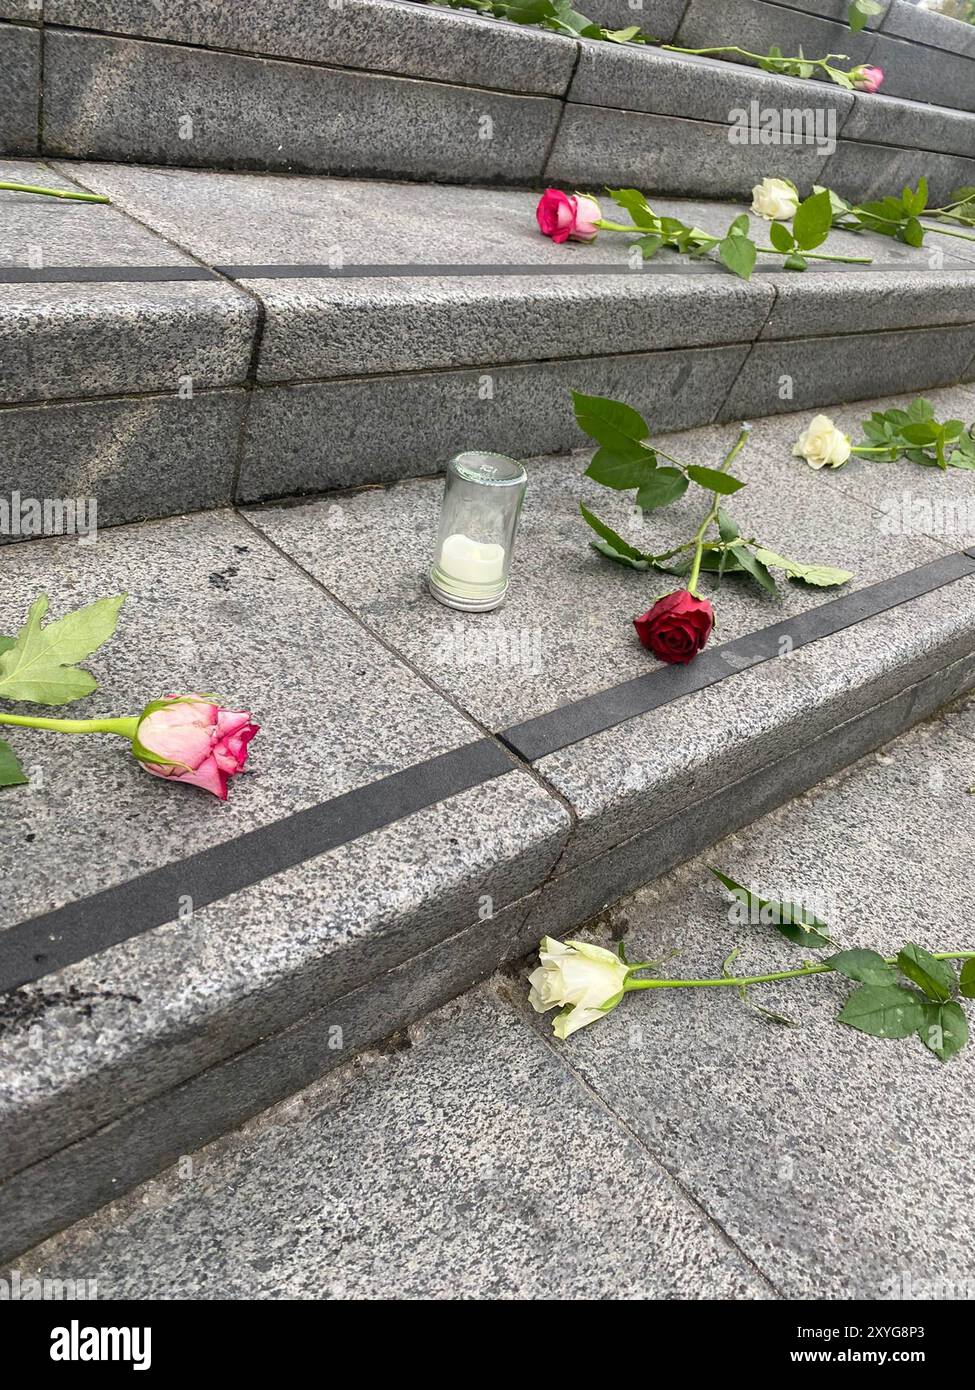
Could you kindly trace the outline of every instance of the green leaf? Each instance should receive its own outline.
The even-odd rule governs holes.
[[[687,476],[693,481],[708,491],[725,495],[731,495],[745,486],[744,482],[725,472],[698,465],[689,465],[686,469]]]
[[[828,935],[828,926],[802,905],[785,901],[765,900],[744,886],[709,865],[711,872],[732,894],[740,902],[748,908],[749,918],[756,917],[764,924],[772,925],[794,945],[817,948],[832,944]]]
[[[967,960],[963,963],[960,975],[960,991],[963,997],[970,998],[975,998],[975,958]]]
[[[590,542],[592,548],[609,559],[624,566],[640,572],[647,572],[653,567],[649,559],[634,559],[617,551],[611,544],[601,539],[597,539]]]
[[[658,221],[657,216],[649,205],[645,196],[640,190],[632,188],[607,189],[607,193],[614,203],[628,212],[637,227],[655,228]]]
[[[828,958],[824,963],[848,978],[865,984],[876,985],[891,985],[897,983],[897,973],[893,966],[889,965],[877,951],[861,948],[855,948],[840,952]]]
[[[48,610],[48,596],[42,593],[32,604],[26,621],[18,633],[14,644],[0,656],[0,698],[54,705],[68,703],[91,693],[98,686],[92,675],[74,664],[88,657],[114,634],[124,594],[98,600],[43,627],[42,621]]]
[[[586,508],[584,504],[580,503],[580,511],[587,523],[597,534],[600,538],[614,553],[614,558],[620,558],[635,562],[644,562],[642,567],[646,566],[647,558],[640,551],[627,542]]]
[[[793,235],[800,249],[811,250],[820,245],[827,237],[832,224],[832,208],[829,193],[825,191],[818,193],[813,193],[800,204],[793,219]]]
[[[636,410],[622,402],[610,398],[586,395],[572,390],[576,420],[585,433],[589,435],[602,445],[612,448],[637,443],[645,439],[649,432],[646,422]]]
[[[717,521],[721,540],[727,543],[740,537],[740,530],[737,525],[723,508],[717,508]]]
[[[919,422],[934,420],[934,408],[931,402],[925,398],[919,397],[910,402],[905,413],[908,421]],[[895,412],[889,412],[891,416]],[[896,413],[900,415],[901,411]]]
[[[790,252],[795,247],[795,239],[789,229],[780,221],[773,221],[769,228],[769,238],[776,249],[783,252]]]
[[[756,546],[754,550],[755,555],[768,567],[773,569],[780,568],[786,571],[791,578],[818,587],[830,587],[848,582],[853,576],[851,572],[822,565],[806,565],[786,558],[764,547]]]
[[[783,261],[783,268],[798,271],[805,271],[808,267],[808,262],[805,257],[798,253],[792,253]]]
[[[636,25],[617,30],[602,29],[602,38],[607,41],[624,44],[632,41],[635,37],[641,33],[640,25]]]
[[[688,481],[684,473],[679,468],[665,467],[658,467],[639,490],[635,503],[644,510],[654,510],[668,505],[679,499],[687,491]]]
[[[968,1042],[968,1026],[964,1011],[957,1002],[951,1001],[939,1003],[927,999],[924,1004],[924,1016],[917,1029],[918,1035],[925,1046],[944,1063],[961,1050]]]
[[[656,469],[656,455],[654,451],[640,444],[630,443],[618,447],[604,446],[598,449],[584,475],[613,490],[627,490],[643,486],[650,482]]]
[[[16,639],[12,637],[4,636],[0,636],[0,655],[1,655],[15,645]]]
[[[664,244],[664,238],[656,233],[639,238],[635,244],[641,249],[643,260],[650,260]]]
[[[29,780],[24,774],[19,761],[6,741],[0,739],[0,787],[27,784]]]
[[[886,3],[881,3],[877,0],[851,0],[848,10],[848,23],[853,32],[859,32],[864,28],[870,17],[883,13],[886,7]]]
[[[734,231],[717,245],[718,255],[727,268],[744,280],[748,280],[753,271],[757,256],[757,248],[750,238]]]
[[[913,992],[900,986],[878,986],[865,984],[851,994],[838,1017],[840,1022],[869,1035],[884,1038],[906,1038],[919,1028],[925,1017],[923,1000]]]
[[[777,593],[776,583],[766,567],[750,548],[744,545],[737,545],[732,548],[731,552],[745,571],[753,578],[767,591],[773,594]]]
[[[949,963],[937,960],[928,952],[916,944],[910,943],[897,955],[897,965],[905,976],[918,986],[927,997],[938,1002],[945,1002],[951,999],[956,991],[956,975]]]

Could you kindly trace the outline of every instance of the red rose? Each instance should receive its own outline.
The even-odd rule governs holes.
[[[557,243],[563,243],[570,238],[581,241],[594,241],[599,230],[594,224],[602,215],[597,201],[583,194],[570,195],[550,187],[542,196],[537,206],[536,215],[541,232]]]
[[[696,597],[686,590],[678,590],[667,595],[656,602],[650,610],[633,621],[641,644],[660,659],[668,663],[687,664],[705,647],[714,626],[714,612],[710,602]]]

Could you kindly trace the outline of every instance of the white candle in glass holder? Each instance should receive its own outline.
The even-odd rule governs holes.
[[[497,583],[504,576],[505,550],[502,545],[495,543],[480,543],[460,532],[446,537],[442,545],[439,563],[442,572],[458,582],[485,585]]]

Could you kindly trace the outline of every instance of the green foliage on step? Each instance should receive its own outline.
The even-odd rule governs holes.
[[[28,781],[16,756],[6,741],[0,739],[0,787],[4,787],[16,785],[25,785]]]
[[[831,944],[828,925],[802,904],[763,898],[753,891],[710,865],[711,871],[731,894],[733,898],[745,908],[748,922],[774,926],[779,933],[794,945],[815,949]]]
[[[40,594],[31,605],[26,620],[13,639],[6,639],[0,659],[0,698],[53,705],[65,704],[86,696],[98,687],[95,678],[77,664],[91,655],[114,634],[125,594],[101,599],[43,626],[49,603],[47,594]]]
[[[745,280],[750,280],[759,255],[783,254],[782,268],[802,271],[808,267],[808,258],[830,260],[864,260],[869,264],[868,258],[835,257],[814,252],[827,238],[832,225],[834,208],[829,190],[819,189],[798,204],[791,231],[781,222],[773,222],[768,229],[772,247],[760,247],[752,237],[749,215],[741,213],[734,218],[723,237],[712,234],[673,217],[656,213],[643,193],[634,188],[606,189],[609,197],[631,217],[634,233],[640,233],[636,243],[644,260],[652,259],[664,247],[697,260],[713,251],[728,270]],[[610,230],[630,230],[613,224]],[[844,215],[850,208],[843,204]]]
[[[595,23],[570,5],[567,0],[427,0],[427,2],[455,9],[469,9],[481,14],[523,25],[535,26],[565,35],[618,43],[644,43],[652,41],[636,25],[617,30],[609,30]]]
[[[917,398],[904,410],[896,408],[874,413],[860,424],[866,441],[860,447],[872,449],[872,458],[882,461],[895,461],[901,457],[928,468],[975,470],[975,443],[965,422],[956,418],[941,422],[935,419],[933,406],[925,398]]]
[[[840,586],[852,578],[851,571],[792,560],[762,545],[755,537],[746,537],[718,500],[739,492],[746,484],[727,470],[672,459],[650,443],[650,426],[636,409],[614,399],[572,392],[576,419],[581,429],[599,445],[584,475],[615,492],[635,491],[634,505],[640,516],[662,510],[680,500],[693,484],[711,497],[719,539],[703,541],[700,570],[715,575],[719,584],[725,574],[743,573],[770,594],[778,592],[770,570],[782,570],[790,579],[816,587]],[[581,515],[598,537],[590,544],[604,557],[633,569],[685,576],[691,572],[695,547],[694,541],[658,553],[639,549],[580,502]]]
[[[870,19],[884,13],[887,6],[887,0],[851,0],[848,7],[848,22],[852,31],[859,32],[864,28]]]

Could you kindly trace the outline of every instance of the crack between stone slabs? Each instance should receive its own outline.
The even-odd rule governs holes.
[[[704,1220],[709,1229],[717,1234],[721,1242],[736,1254],[743,1264],[759,1281],[761,1285],[780,1300],[785,1296],[772,1280],[724,1227],[721,1222],[707,1207],[702,1199],[665,1163],[661,1157],[610,1104],[567,1057],[565,1047],[556,1048],[547,1034],[534,1028],[504,988],[493,987],[492,992],[501,1005],[507,1009],[572,1078],[573,1082],[646,1157],[673,1188]]]
[[[254,388],[257,383],[257,371],[266,322],[266,309],[263,301],[257,293],[217,270],[177,240],[161,232],[144,219],[112,201],[111,206],[127,219],[144,230],[161,243],[169,246],[233,290],[235,294],[245,298],[257,308],[249,358],[244,381],[222,389],[243,389],[245,394],[237,436],[229,493],[231,505],[235,497],[243,461],[243,454]],[[94,192],[91,186],[75,175],[65,172],[58,161],[49,161],[44,166],[86,191]],[[157,392],[137,393],[141,396],[152,395],[168,397],[169,393]],[[58,402],[48,401],[35,404],[54,404]],[[107,400],[113,397],[99,397],[98,400]],[[114,398],[131,399],[131,395]]]
[[[580,64],[582,52],[582,44],[578,39],[575,43],[575,54],[571,70],[564,91],[561,95],[560,102],[560,107],[554,129],[541,165],[540,182],[544,185],[548,180],[548,171],[563,125],[572,87]]]
[[[497,745],[512,762],[514,770],[526,771],[541,789],[562,806],[570,819],[566,841],[546,875],[530,892],[535,892],[551,878],[562,859],[578,822],[577,813],[568,798],[545,778],[532,764],[461,704],[459,700],[434,680],[405,654],[366,622],[332,590],[312,573],[291,554],[270,537],[241,508],[242,504],[234,503],[234,512],[260,539],[345,613],[358,627],[376,641],[400,664],[404,666],[473,726],[481,736]]]
[[[709,424],[723,423],[725,419],[725,413],[728,403],[755,351],[757,346],[769,324],[780,296],[780,289],[778,284],[772,283],[770,287],[772,291],[772,297],[764,320],[750,344],[737,371],[724,396],[717,406],[710,420]]]
[[[403,82],[427,83],[438,86],[511,97],[516,99],[562,101],[565,95],[557,92],[523,91],[472,84],[455,79],[411,75],[399,72],[359,68],[328,61],[264,52],[258,52],[226,46],[212,45],[109,30],[59,24],[46,24],[47,31],[52,34],[78,35],[201,53],[240,57],[256,63],[276,62],[297,67]],[[549,42],[547,33],[542,42]],[[566,35],[553,37],[571,37]]]
[[[835,478],[827,476],[821,479],[823,485],[847,500],[880,516],[887,515],[881,508],[868,499],[848,490]],[[957,554],[957,546],[950,544],[947,537],[921,531],[918,535],[941,548],[945,554]],[[975,549],[966,549],[962,552],[975,559]],[[951,390],[958,387],[937,388]]]

